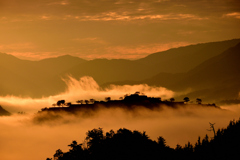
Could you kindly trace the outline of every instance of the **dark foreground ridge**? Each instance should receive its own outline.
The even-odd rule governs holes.
[[[2,107],[0,104],[0,116],[10,116],[12,114],[3,108]]]
[[[216,134],[214,130],[214,137],[210,139],[207,134],[202,140],[200,136],[194,146],[189,142],[183,147],[179,145],[176,145],[176,148],[171,148],[166,145],[166,141],[162,136],[158,137],[157,141],[151,140],[145,132],[133,131],[123,128],[119,129],[116,133],[112,130],[104,134],[102,128],[94,129],[86,133],[86,137],[84,143],[80,144],[73,140],[69,146],[70,148],[68,152],[64,152],[59,148],[54,155],[54,160],[124,160],[148,160],[146,159],[155,160],[176,160],[174,159],[183,160],[232,160],[239,159],[240,147],[240,120],[236,121],[231,121],[226,129],[218,129]],[[47,158],[47,160],[51,160],[53,158]]]
[[[197,104],[188,104],[189,98],[187,97],[184,98],[184,101],[177,102],[176,103],[174,98],[171,98],[170,101],[165,100],[163,101],[159,98],[152,97],[148,97],[145,95],[139,93],[141,92],[136,92],[135,94],[127,95],[125,95],[125,98],[120,97],[120,100],[111,100],[111,98],[106,96],[105,101],[95,101],[94,99],[86,100],[85,101],[81,100],[80,100],[76,102],[80,104],[65,103],[65,100],[61,100],[56,103],[58,104],[53,104],[54,107],[46,108],[40,109],[42,110],[37,113],[47,112],[51,111],[52,112],[57,112],[64,111],[70,113],[74,113],[80,111],[93,110],[97,110],[104,107],[105,108],[119,108],[131,110],[137,109],[139,107],[143,107],[149,109],[151,109],[160,108],[164,106],[173,108],[184,107],[189,106],[189,105],[198,107],[200,106],[205,107],[209,107],[220,108],[214,104],[201,104],[202,100],[198,98],[196,100]]]

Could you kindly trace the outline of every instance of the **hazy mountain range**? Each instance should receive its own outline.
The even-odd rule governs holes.
[[[92,76],[100,85],[105,86],[109,84],[136,84],[145,83],[150,85],[166,87],[174,91],[185,91],[187,90],[192,91],[186,95],[192,98],[197,97],[208,100],[216,101],[228,99],[236,99],[239,97],[240,87],[239,78],[240,80],[240,65],[238,64],[240,59],[240,39],[235,39],[226,41],[206,43],[171,49],[166,51],[155,53],[141,59],[135,60],[116,59],[110,60],[105,59],[85,60],[77,57],[73,57],[68,55],[36,61],[21,60],[11,55],[0,53],[0,70],[1,74],[0,85],[0,95],[16,95],[38,97],[52,95],[65,91],[66,85],[62,80],[67,75],[71,75],[78,79],[83,76]]]

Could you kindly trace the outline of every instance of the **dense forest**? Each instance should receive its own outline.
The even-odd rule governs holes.
[[[188,160],[192,159],[199,160],[205,159],[204,160],[222,159],[226,160],[233,159],[239,159],[240,147],[240,119],[236,121],[234,120],[230,121],[229,125],[224,129],[218,129],[215,133],[214,124],[210,124],[210,128],[215,137],[210,137],[207,135],[203,138],[199,137],[196,143],[192,145],[189,141],[185,146],[181,146],[177,144],[175,148],[172,148],[166,145],[166,141],[162,136],[158,137],[157,141],[151,140],[145,132],[133,131],[123,128],[121,128],[115,132],[111,130],[105,133],[102,128],[94,129],[87,132],[84,142],[80,144],[74,141],[69,145],[70,149],[66,152],[64,152],[60,149],[56,150],[56,152],[53,156],[55,160],[118,160],[149,159],[153,160],[158,159],[170,160],[171,159]],[[53,158],[47,158],[47,160],[51,160]]]

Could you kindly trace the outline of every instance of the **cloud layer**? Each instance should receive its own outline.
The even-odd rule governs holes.
[[[38,99],[34,99],[30,97],[26,98],[21,97],[11,96],[0,97],[0,103],[3,107],[11,112],[22,112],[33,113],[39,111],[41,108],[50,107],[59,100],[63,99],[67,102],[75,103],[79,100],[87,100],[92,99],[99,100],[105,100],[105,97],[110,97],[117,100],[122,97],[126,94],[132,94],[138,91],[147,95],[151,97],[162,97],[162,99],[168,99],[175,96],[174,92],[163,87],[152,87],[145,84],[135,85],[126,85],[122,86],[114,85],[108,88],[100,88],[96,81],[91,77],[86,76],[81,78],[78,80],[73,78],[70,76],[64,80],[68,86],[66,91],[57,95],[42,98]]]
[[[238,27],[239,22],[240,4],[238,0],[232,0],[208,1],[200,0],[194,1],[160,0],[134,0],[130,1],[124,0],[113,0],[107,1],[101,0],[97,1],[87,0],[80,1],[76,0],[56,0],[36,1],[24,0],[20,1],[14,0],[2,0],[0,4],[0,31],[1,35],[0,44],[0,52],[4,52],[12,54],[22,58],[36,60],[65,54],[69,54],[87,59],[102,58],[127,58],[134,59],[146,56],[152,52],[152,45],[155,49],[154,52],[169,49],[174,43],[176,47],[188,44],[239,38],[240,34]],[[125,48],[121,50],[114,51],[115,48]]]

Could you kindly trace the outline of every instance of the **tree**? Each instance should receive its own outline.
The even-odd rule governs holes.
[[[95,99],[90,99],[90,101],[93,105],[95,101]]]
[[[85,134],[87,134],[86,141],[87,139],[87,147],[90,148],[88,149],[92,151],[98,148],[96,147],[99,147],[99,143],[100,145],[103,139],[104,139],[103,130],[102,128],[97,128],[99,129],[94,129],[89,131]]]
[[[199,98],[197,98],[196,101],[199,105],[200,104],[202,103],[202,100]]]
[[[174,98],[170,98],[170,102],[174,102],[176,100]]]
[[[85,100],[85,103],[88,104],[89,104],[89,100]]]
[[[183,102],[189,102],[190,101],[189,97],[185,97],[183,100],[185,101]]]
[[[215,137],[216,134],[215,133],[215,128],[214,127],[215,123],[210,123],[209,121],[210,126],[210,130],[207,131],[213,131]]]
[[[111,99],[111,97],[106,97],[105,99],[106,101],[110,101]]]
[[[139,95],[141,93],[138,91],[136,91],[135,94]]]
[[[69,107],[70,106],[73,104],[70,102],[64,104]]]
[[[106,132],[106,138],[113,138],[113,137],[115,134],[116,133],[112,130],[108,131],[110,132]]]
[[[65,104],[65,100],[59,100],[57,103],[58,106],[62,106],[61,105],[63,106]]]
[[[161,136],[159,137],[158,138],[158,145],[162,148],[166,147],[166,140]]]
[[[81,104],[82,104],[82,100],[77,100],[76,103]]]
[[[58,149],[54,155],[54,159],[61,159],[59,158],[63,157],[63,153],[61,149]]]

